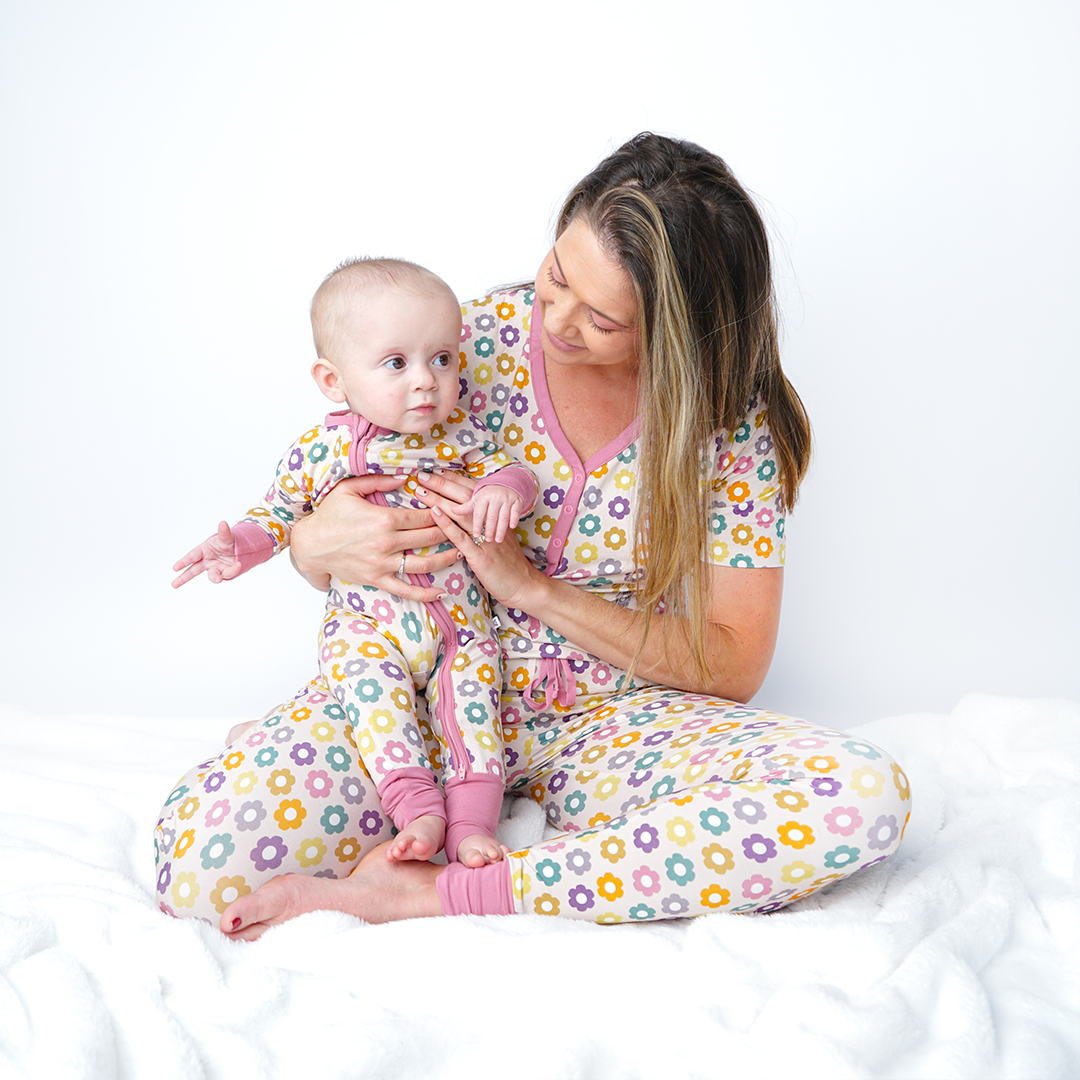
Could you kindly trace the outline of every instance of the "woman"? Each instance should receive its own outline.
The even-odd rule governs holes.
[[[571,192],[533,289],[512,290],[466,305],[461,399],[539,476],[543,504],[501,545],[472,538],[453,515],[470,494],[468,481],[432,473],[421,480],[431,513],[375,508],[362,495],[398,484],[391,477],[347,481],[293,534],[293,561],[317,585],[328,573],[426,600],[433,591],[395,582],[395,573],[422,574],[464,556],[494,601],[504,654],[503,707],[508,785],[540,801],[559,836],[484,868],[388,863],[381,849],[390,832],[338,705],[318,680],[217,758],[191,771],[170,797],[159,830],[159,890],[164,910],[216,920],[232,936],[250,938],[303,911],[332,908],[378,922],[417,915],[532,912],[604,922],[678,917],[717,910],[770,912],[894,852],[906,823],[910,795],[904,773],[877,747],[807,722],[745,707],[765,677],[774,647],[782,592],[783,514],[794,505],[809,457],[810,431],[801,403],[779,367],[766,232],[755,207],[722,160],[693,145],[644,133],[618,149]],[[457,550],[417,555],[448,537]],[[425,729],[428,753],[440,749]]]

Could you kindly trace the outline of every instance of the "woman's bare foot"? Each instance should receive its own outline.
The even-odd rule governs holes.
[[[505,855],[509,855],[509,848],[493,838],[482,833],[476,833],[466,837],[458,844],[457,853],[457,858],[459,862],[466,866],[474,868],[490,863],[501,861]]]
[[[231,728],[227,736],[225,745],[228,747],[234,744],[241,736],[258,723],[258,721],[250,721],[235,725]]]
[[[391,861],[403,861],[408,860],[429,861],[444,845],[446,824],[445,819],[432,815],[423,815],[415,819],[392,840],[386,852],[386,858]]]
[[[352,914],[370,923],[380,923],[409,918],[443,915],[443,911],[434,881],[446,867],[418,861],[388,862],[385,850],[393,840],[376,847],[363,858],[347,879],[333,879],[291,874],[275,877],[251,893],[239,898],[227,907],[220,920],[220,928],[232,939],[255,940],[270,927],[311,911],[334,910]]]

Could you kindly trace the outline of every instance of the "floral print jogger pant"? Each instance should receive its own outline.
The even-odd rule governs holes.
[[[604,705],[575,714],[540,713],[505,727],[508,787],[538,800],[559,836],[512,854],[508,861],[518,911],[607,923],[686,916],[715,911],[771,912],[857,870],[887,858],[898,846],[911,809],[907,778],[885,751],[863,740],[805,721],[704,696],[653,686],[610,697]],[[344,878],[367,851],[393,835],[342,711],[318,679],[286,706],[272,713],[231,747],[187,772],[170,795],[155,833],[159,903],[166,913],[216,922],[228,903],[278,874],[292,872]]]

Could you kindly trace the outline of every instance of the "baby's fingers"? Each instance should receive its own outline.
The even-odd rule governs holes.
[[[177,588],[202,573],[204,568],[201,559],[201,550],[189,554],[172,566],[172,570],[177,571],[184,570],[181,574],[172,581],[172,587]],[[192,556],[197,556],[193,560]]]

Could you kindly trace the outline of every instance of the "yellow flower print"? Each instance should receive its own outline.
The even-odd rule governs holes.
[[[599,925],[613,925],[622,922],[622,917],[612,912],[607,912],[596,916],[594,922]]]
[[[295,853],[295,857],[302,867],[308,867],[319,864],[325,855],[327,850],[326,844],[318,836],[301,842]]]
[[[538,464],[546,459],[546,451],[540,442],[532,441],[524,449],[524,455],[527,461],[531,464]]]
[[[744,760],[732,770],[731,777],[731,781],[740,781],[746,777],[753,767],[753,762],[748,760]]]
[[[520,426],[512,423],[506,426],[502,430],[502,439],[505,444],[512,447],[517,446],[523,439],[524,433]]]
[[[781,843],[796,849],[801,849],[815,842],[813,831],[810,827],[793,820],[781,825],[777,829]]]
[[[429,670],[434,662],[434,652],[430,649],[416,651],[414,656],[415,671],[422,672]]]
[[[709,544],[709,554],[710,560],[716,563],[723,563],[728,559],[729,551],[728,545],[725,541],[715,540]]]
[[[673,770],[689,758],[690,754],[689,751],[681,751],[668,757],[661,762],[661,767],[666,770]]]
[[[670,840],[682,847],[693,841],[695,835],[694,830],[690,822],[680,815],[671,819],[666,826],[667,835]]]
[[[425,440],[421,434],[413,433],[407,435],[404,441],[405,448],[412,450],[424,448]]]
[[[734,503],[743,503],[749,498],[750,492],[749,485],[743,481],[736,481],[729,485],[726,490],[727,497]]]
[[[391,694],[391,701],[399,710],[412,712],[412,699],[408,692],[399,687],[393,690]]]
[[[319,436],[319,431],[317,428],[313,428],[303,434],[300,438],[299,443],[305,443],[311,442]]]
[[[242,752],[236,751],[227,756],[223,762],[225,769],[230,770],[237,768],[245,759],[245,756]]]
[[[622,880],[609,872],[597,879],[597,888],[599,895],[610,902],[623,896],[624,892]]]
[[[235,794],[240,795],[247,794],[257,786],[258,780],[257,774],[253,771],[248,771],[237,776],[233,784],[233,790]]]
[[[529,372],[523,367],[519,367],[515,373],[513,381],[516,388],[523,389],[529,385],[530,379]]]
[[[782,867],[782,881],[791,884],[801,884],[813,876],[816,872],[816,867],[800,860],[797,860]]]
[[[557,480],[565,482],[570,480],[572,476],[572,470],[568,463],[561,457],[553,467],[553,474]]]
[[[523,667],[517,667],[510,675],[509,681],[514,688],[520,691],[525,689],[531,681],[529,673],[527,669]]]
[[[401,465],[404,460],[404,454],[403,449],[394,447],[382,448],[379,454],[382,463],[387,466],[393,468]]]
[[[171,893],[175,906],[191,908],[201,889],[196,881],[196,876],[194,872],[181,872],[177,876],[171,888]]]
[[[438,440],[445,439],[446,435],[446,428],[440,423],[432,426],[430,430],[430,434],[433,439]],[[460,420],[463,418],[463,414],[458,414]],[[448,416],[448,422],[455,422],[450,420]]]
[[[579,783],[586,784],[595,779],[599,774],[597,770],[586,770],[582,769],[577,772],[575,776]]]
[[[283,492],[292,495],[296,495],[300,493],[299,487],[290,474],[286,472],[281,474],[278,479],[278,483]],[[267,513],[264,508],[258,508],[263,514]],[[256,511],[252,511],[248,516],[252,516]]]
[[[730,899],[730,892],[715,884],[713,884],[701,890],[700,895],[702,905],[707,908],[713,909],[721,907],[729,903]]]
[[[178,811],[178,815],[180,819],[185,821],[190,819],[194,815],[200,804],[200,799],[196,796],[192,796],[185,800]]]
[[[522,869],[518,868],[512,875],[512,885],[515,898],[521,898],[528,894],[531,890],[531,876]]]
[[[770,538],[762,536],[758,538],[754,545],[755,553],[762,558],[767,558],[773,552],[773,544]]]
[[[560,909],[560,901],[549,893],[545,893],[534,900],[533,908],[535,913],[542,915],[558,916]]]
[[[598,556],[598,550],[594,544],[588,542],[579,545],[574,548],[574,557],[579,563],[586,564],[596,560]]]
[[[615,863],[621,860],[625,855],[625,843],[620,839],[613,837],[608,837],[600,844],[600,852],[602,857],[611,863]]]
[[[307,814],[306,810],[299,799],[282,801],[273,816],[278,823],[279,828],[284,831],[299,828]]]
[[[791,790],[786,790],[773,793],[773,797],[779,808],[791,811],[799,811],[806,808],[809,804],[807,799],[799,792]],[[777,761],[776,757],[770,760]]]
[[[765,502],[770,499],[777,489],[775,486],[768,486],[760,491],[757,499],[761,502]]]
[[[336,681],[340,682],[345,680],[346,676],[344,671],[338,663],[334,663],[331,668],[330,677]]]
[[[557,523],[555,518],[548,515],[543,515],[533,521],[533,526],[534,530],[539,537],[543,539],[549,539],[551,536]]]
[[[481,748],[493,753],[497,748],[497,743],[493,736],[487,730],[482,730],[477,733],[475,737]]]
[[[515,305],[505,301],[497,304],[495,310],[498,317],[504,321],[510,319],[515,313]]]
[[[621,528],[614,527],[607,530],[603,535],[603,539],[607,548],[617,550],[621,548],[627,541],[627,533]]]
[[[491,367],[487,364],[481,364],[474,370],[474,378],[477,384],[481,385],[485,385],[490,382],[493,377],[493,372]]]
[[[375,749],[375,743],[369,731],[365,729],[361,731],[357,740],[357,749],[361,756],[373,754]]]
[[[339,659],[348,653],[350,649],[349,643],[344,638],[339,638],[326,643],[326,647],[332,656]]]
[[[910,790],[907,778],[902,769],[894,763],[890,765],[893,773],[893,782],[900,794],[902,801],[907,801],[910,797]]]
[[[612,744],[613,748],[624,748],[638,741],[641,737],[640,731],[633,731],[620,734],[612,740]]]
[[[621,785],[621,779],[615,776],[609,776],[600,782],[597,786],[594,793],[595,797],[602,801],[604,801],[616,794]]]
[[[622,491],[628,490],[634,486],[636,481],[636,474],[632,470],[626,469],[621,469],[614,475],[614,481],[616,488]]]
[[[360,845],[357,839],[352,837],[343,838],[337,845],[334,853],[340,863],[347,863],[355,860],[359,857],[361,849]]]
[[[351,725],[346,725],[343,730],[343,738],[356,750],[356,744]]]
[[[276,795],[285,795],[290,793],[295,783],[295,776],[287,769],[279,769],[272,772],[267,783],[271,791]]]
[[[750,527],[745,524],[739,524],[732,532],[732,538],[734,542],[740,545],[746,545],[752,540],[754,535]]]
[[[516,361],[509,353],[503,352],[496,359],[496,363],[497,369],[501,375],[508,375],[514,368]]]
[[[452,619],[461,626],[467,627],[469,621],[460,605],[454,604],[450,610],[450,614]]]
[[[702,848],[703,864],[715,873],[722,874],[734,868],[735,863],[732,851],[717,843],[713,843]]]
[[[836,759],[830,756],[816,756],[805,759],[804,766],[814,772],[823,773],[827,773],[837,768],[839,764]]]
[[[692,783],[698,780],[711,766],[707,763],[698,763],[688,767],[683,774],[683,780],[687,783]]]
[[[850,785],[862,797],[875,797],[882,794],[885,777],[881,773],[869,766],[865,766],[853,771]]]
[[[494,685],[495,679],[495,669],[489,664],[480,664],[475,673],[478,680],[489,685]]]
[[[219,878],[214,889],[210,895],[210,900],[218,914],[223,914],[228,905],[240,897],[248,894],[252,891],[242,876],[226,877]]]
[[[305,706],[303,706],[293,710],[290,714],[290,720],[297,723],[300,723],[308,719],[311,715],[311,709]]]
[[[182,858],[194,843],[195,837],[194,829],[190,829],[182,833],[175,846],[173,854],[175,859]]]
[[[386,657],[388,653],[385,647],[375,641],[367,641],[358,647],[358,650],[362,656],[369,658],[382,659]]]
[[[766,410],[761,410],[755,415],[754,422],[755,430],[760,429],[763,425],[767,414]]]
[[[452,461],[456,455],[453,447],[444,442],[439,442],[436,447],[436,456],[443,461]]]
[[[372,710],[369,719],[370,727],[376,731],[382,733],[387,733],[393,731],[397,725],[392,715],[388,710],[382,709]]]
[[[611,820],[610,816],[601,812],[596,812],[588,821],[589,828],[594,828],[604,824],[608,824]]]

